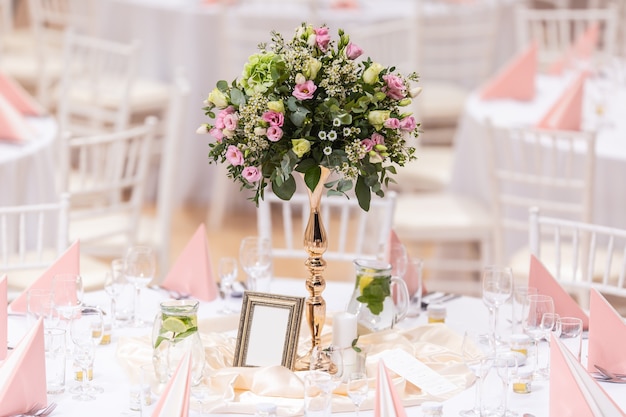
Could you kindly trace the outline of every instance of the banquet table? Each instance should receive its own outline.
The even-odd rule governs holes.
[[[139,416],[140,412],[130,411],[129,403],[130,380],[118,357],[121,341],[126,338],[148,338],[152,330],[147,328],[114,328],[111,344],[97,347],[93,382],[104,388],[104,393],[98,394],[95,401],[87,402],[73,400],[69,392],[57,395],[49,395],[49,401],[57,402],[58,406],[52,416],[65,417],[90,415],[97,416],[110,416],[114,415]],[[406,319],[397,325],[398,330],[413,328],[417,326],[446,326],[460,337],[466,329],[486,332],[488,324],[488,311],[479,298],[461,297],[446,303],[448,313],[445,324],[426,324],[425,313],[416,318]],[[520,414],[531,413],[537,417],[548,416],[549,388],[548,381],[533,382],[533,388],[531,394],[519,394],[509,393],[509,407]],[[217,312],[222,302],[218,300],[213,302],[201,303],[198,314],[201,332],[209,331],[218,332],[223,330],[225,335],[235,337],[236,333],[226,329],[235,329],[239,319],[238,315],[219,316]],[[331,281],[327,283],[327,287],[324,293],[328,314],[344,310],[352,289],[352,284]],[[460,410],[470,408],[474,400],[474,385],[444,402],[444,416],[457,416]],[[142,301],[142,318],[150,320],[158,309],[158,302],[167,298],[167,294],[160,290],[145,289]],[[305,297],[306,293],[302,279],[281,279],[273,282],[271,292]],[[24,316],[9,315],[9,343],[14,344],[28,328],[25,324],[27,320]],[[626,385],[601,383],[602,387],[622,409],[626,410]],[[109,304],[109,299],[103,291],[84,294],[84,303],[90,305],[99,305],[106,309]],[[192,395],[190,416],[202,416],[198,404]],[[407,407],[407,414],[411,416],[422,416],[420,406]],[[202,329],[202,319],[220,318],[212,321],[214,328]],[[360,413],[365,417],[373,417],[373,409],[365,409]],[[155,400],[152,405],[145,408],[144,415],[149,415],[154,406]],[[510,313],[506,304],[502,309],[502,317]],[[69,377],[66,383],[68,387],[77,384]],[[370,405],[375,391],[371,389],[369,395]],[[347,413],[334,413],[334,415],[355,415],[351,411]],[[543,354],[547,354],[545,343],[541,347]],[[583,363],[586,359],[586,351],[583,347]],[[503,336],[508,331],[503,324]],[[213,415],[228,415],[223,413],[209,413]],[[289,415],[281,412],[279,407],[279,416]],[[68,371],[71,365],[68,359]]]
[[[497,128],[532,126],[537,123],[577,75],[572,71],[560,76],[538,74],[536,80],[536,94],[533,100],[527,102],[511,100],[496,100],[482,101],[479,96],[479,91],[475,91],[468,99],[459,123],[454,143],[454,161],[450,186],[451,190],[474,198],[488,208],[491,202],[485,137],[487,133],[487,119]],[[593,77],[589,77],[585,84],[582,114],[582,130],[597,130],[595,177],[593,185],[593,222],[611,227],[626,228],[626,216],[623,211],[626,204],[626,188],[617,186],[615,179],[626,178],[626,146],[623,141],[626,136],[626,120],[623,116],[623,104],[626,100],[626,85],[617,82],[605,92],[598,91],[598,86]],[[606,99],[604,119],[600,121],[594,110],[598,94],[603,94]],[[514,247],[508,249],[514,251]]]
[[[223,10],[217,1],[185,0],[105,0],[98,3],[96,31],[102,35],[117,41],[128,42],[137,38],[141,43],[141,55],[138,71],[140,75],[166,81],[172,80],[175,68],[182,67],[190,82],[191,90],[187,105],[188,110],[183,122],[184,131],[181,136],[179,157],[185,169],[180,171],[174,198],[179,202],[210,203],[213,193],[210,179],[217,175],[225,177],[224,173],[215,174],[220,168],[208,163],[208,136],[200,136],[195,133],[197,127],[208,121],[202,112],[203,101],[219,79],[233,79],[238,73],[223,74],[220,66],[221,48],[228,44],[228,39],[220,38],[220,27],[228,24]],[[360,0],[358,9],[345,9],[331,8],[332,0],[319,1],[319,20],[326,23],[333,29],[343,27],[349,35],[350,28],[381,20],[408,17],[414,13],[414,0],[393,0],[394,7],[389,7],[390,1]],[[302,8],[305,2],[294,1],[284,2],[271,0],[262,2],[256,1],[238,1],[228,2],[228,13],[252,14],[259,17],[259,22],[267,26],[268,31],[274,28],[272,18],[289,16],[293,17],[293,29],[304,20],[313,18],[307,13],[303,16]],[[511,30],[499,35],[496,66],[506,61],[514,51],[514,37]],[[456,3],[430,0],[422,0],[426,5],[427,12],[437,16],[445,13],[448,7],[464,7]],[[505,26],[512,27],[513,15],[512,6],[520,0],[483,0],[508,6],[502,17]],[[246,204],[244,194],[233,193],[229,204]],[[238,191],[238,185],[229,183],[229,191]],[[255,52],[254,44],[250,52]]]

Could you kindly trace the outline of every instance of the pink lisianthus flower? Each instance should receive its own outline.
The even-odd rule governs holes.
[[[292,94],[295,97],[300,100],[305,100],[313,98],[313,95],[317,88],[317,87],[312,80],[308,80],[303,83],[297,84],[296,85]]]
[[[400,100],[406,96],[406,88],[402,79],[394,74],[384,74],[383,79],[387,85],[383,89],[387,96],[393,99]]]
[[[244,158],[242,153],[236,146],[232,145],[230,145],[227,150],[225,155],[230,164],[234,166],[238,166],[243,165],[244,161]]]
[[[227,115],[235,113],[235,110],[233,106],[228,106],[228,107],[220,111],[217,116],[215,122],[215,127],[219,129],[223,129],[225,128],[224,119]]]
[[[353,60],[357,58],[361,55],[362,55],[363,51],[359,46],[351,42],[349,42],[345,49],[346,57],[349,59]]]
[[[368,138],[361,140],[361,144],[364,148],[366,152],[370,152],[374,147],[375,144],[373,140],[369,138]]]
[[[400,121],[400,129],[404,131],[413,131],[416,127],[416,122],[413,116],[408,116],[406,117]]]
[[[372,135],[371,139],[373,143],[373,145],[380,145],[384,144],[384,136],[376,132],[375,131]]]
[[[217,128],[213,127],[215,128],[210,129],[209,134],[213,136],[218,142],[221,142],[224,136],[221,130]]]
[[[400,121],[396,118],[389,118],[384,121],[383,125],[385,128],[394,129],[398,129],[400,126]]]
[[[283,135],[283,131],[280,127],[276,126],[271,126],[267,129],[266,133],[267,137],[271,142],[275,142],[279,141],[282,137]]]
[[[224,116],[223,121],[224,125],[224,129],[232,131],[236,130],[238,123],[239,118],[237,114],[233,113]]]
[[[330,36],[328,33],[328,28],[324,27],[322,27],[314,29],[316,36],[316,44],[321,51],[326,52],[328,45],[330,41]]]
[[[242,176],[249,182],[251,183],[259,181],[261,178],[261,174],[260,170],[256,167],[245,167],[242,172]]]
[[[284,116],[282,113],[271,110],[266,112],[265,112],[262,117],[263,120],[267,122],[272,126],[282,127],[284,123]]]

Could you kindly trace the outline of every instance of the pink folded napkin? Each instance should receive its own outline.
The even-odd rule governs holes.
[[[598,22],[592,22],[587,28],[575,41],[573,45],[557,60],[548,68],[548,73],[554,75],[560,75],[564,71],[566,67],[573,65],[573,60],[588,61],[591,57],[596,49],[599,40],[600,32],[600,28]]]
[[[7,305],[7,278],[5,274],[0,280],[0,362],[6,358],[8,350],[8,312],[6,307]]]
[[[203,301],[209,301],[214,300],[217,296],[217,287],[212,272],[209,254],[208,242],[205,225],[201,224],[178,258],[166,277],[162,285],[163,288],[184,294],[188,294]]]
[[[8,75],[0,71],[0,96],[2,96],[19,112],[24,115],[31,116],[40,116],[46,113],[45,109],[17,82]]]
[[[406,412],[393,383],[383,360],[380,360],[379,362],[375,396],[374,415],[376,417],[406,417]]]
[[[0,95],[0,140],[18,143],[32,139],[34,135],[34,131],[24,118],[23,115],[18,112],[4,96]]]
[[[528,286],[537,288],[537,293],[551,296],[554,302],[555,312],[564,317],[575,317],[580,318],[583,322],[583,328],[588,330],[589,324],[589,318],[576,302],[553,277],[540,260],[531,254],[529,280]]]
[[[13,350],[6,360],[0,366],[0,415],[14,415],[23,413],[36,406],[43,407],[47,405],[47,397],[43,324],[43,319],[40,318]]]
[[[411,262],[408,261],[405,274],[403,278],[407,286],[409,294],[415,294],[419,287],[419,273]],[[394,251],[392,248],[404,246],[394,230],[392,230],[389,235],[388,252],[386,255],[386,260],[394,267],[397,259],[392,259],[392,254],[400,252],[398,251]],[[423,282],[422,283],[422,294],[427,292]],[[411,258],[407,251],[407,258]]]
[[[598,365],[611,371],[618,373],[626,373],[626,324],[620,315],[597,290],[592,289],[590,296],[590,313],[588,343],[588,357],[587,366],[589,371],[596,371],[594,365]]]
[[[30,289],[52,289],[52,281],[55,275],[67,273],[76,274],[80,274],[80,248],[79,241],[76,241],[34,282],[17,297],[9,306],[12,312],[17,313],[27,313],[27,294]]]
[[[585,80],[587,76],[587,72],[581,72],[574,81],[557,100],[537,125],[537,128],[559,130],[580,130],[582,118],[582,106]]]
[[[535,96],[535,79],[537,68],[537,46],[535,42],[526,49],[520,53],[507,63],[482,89],[480,97],[482,100],[501,99],[511,99],[525,101],[532,100]]]
[[[152,417],[185,417],[189,415],[189,404],[191,381],[191,356],[188,352],[182,359],[163,392],[152,414]]]
[[[584,368],[559,339],[551,335],[550,352],[549,402],[550,416],[596,417],[601,416],[624,417],[626,415],[612,399]]]

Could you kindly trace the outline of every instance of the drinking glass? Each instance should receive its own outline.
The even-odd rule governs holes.
[[[147,246],[134,246],[129,248],[124,259],[124,274],[127,280],[132,283],[135,289],[135,294],[133,318],[133,327],[141,327],[147,324],[140,319],[141,309],[141,290],[149,284],[155,276],[156,266],[156,257],[152,248]]]
[[[468,417],[481,417],[482,383],[483,379],[491,367],[493,360],[491,354],[491,348],[488,340],[485,335],[470,331],[466,331],[463,338],[461,349],[463,360],[465,364],[474,374],[476,378],[475,387],[475,398],[473,408],[461,411],[460,415]]]
[[[330,377],[329,385],[322,388],[331,393],[342,383],[344,367],[343,364],[343,352],[341,348],[331,345],[325,348],[319,345],[312,348],[310,360],[309,370],[323,372],[329,375]]]
[[[66,331],[66,354],[71,354],[70,348],[71,348],[69,329],[69,323],[78,310],[81,305],[84,292],[82,279],[80,275],[76,274],[56,274],[52,280],[52,288],[54,295],[54,307],[58,314],[60,322],[63,322],[62,326]]]
[[[403,278],[407,270],[407,267],[409,260],[405,246],[401,244],[395,244],[390,246],[389,262],[392,266],[392,275],[401,278]]]
[[[116,320],[116,300],[121,294],[124,286],[127,282],[124,272],[124,260],[120,258],[118,259],[114,259],[111,263],[111,270],[105,272],[104,288],[110,299],[110,308],[111,326],[115,326]]]
[[[42,289],[30,289],[27,293],[27,306],[28,320],[35,322],[43,316],[44,328],[55,328],[58,324],[58,315],[55,308],[54,293],[52,290]]]
[[[498,332],[498,317],[499,307],[507,301],[511,297],[513,282],[513,275],[510,267],[502,267],[490,265],[483,268],[482,279],[482,298],[489,311],[490,319],[490,340],[494,350],[500,342]]]
[[[237,259],[230,257],[223,257],[219,259],[218,270],[218,274],[220,278],[220,289],[223,296],[223,306],[218,312],[222,314],[231,314],[236,311],[230,306],[232,293],[233,289],[233,285],[237,277],[238,268],[237,267]]]
[[[361,405],[367,397],[369,389],[369,382],[367,376],[364,372],[354,372],[349,375],[347,385],[347,393],[349,397],[352,401],[355,406],[356,417],[359,417],[359,413]]]
[[[526,285],[518,284],[514,284],[513,292],[512,297],[512,315],[511,319],[512,323],[512,334],[523,333],[522,324],[522,311],[528,295],[534,294],[538,294],[537,288]]]
[[[74,316],[70,323],[70,334],[74,347],[74,358],[76,362],[82,368],[82,385],[77,389],[72,391],[77,394],[71,398],[83,401],[95,400],[94,392],[103,392],[102,388],[91,385],[88,378],[89,368],[93,368],[96,347],[100,342],[104,333],[103,313],[99,308],[91,307],[82,307]]]
[[[482,414],[487,416],[494,415],[505,417],[513,417],[518,415],[517,413],[508,409],[509,389],[511,383],[516,378],[518,370],[518,360],[515,354],[511,352],[501,352],[496,355],[493,360],[493,367],[498,378],[494,385],[487,386],[487,391],[490,398],[481,405]]]
[[[572,354],[577,358],[580,363],[581,360],[582,335],[583,325],[581,318],[571,317],[560,317],[557,321],[555,335]]]
[[[524,308],[522,327],[524,331],[534,342],[534,349],[535,359],[533,367],[533,379],[541,380],[547,378],[547,374],[539,369],[539,353],[538,344],[544,336],[544,330],[541,325],[543,315],[547,313],[554,313],[554,303],[551,296],[540,294],[528,295]]]
[[[271,252],[271,244],[269,239],[254,236],[245,237],[241,242],[239,253],[239,259],[243,268],[247,275],[247,283],[250,290],[255,291],[268,292],[270,288],[272,259]]]
[[[418,317],[421,313],[421,306],[423,287],[423,260],[419,258],[410,258],[407,270],[407,272],[404,277],[405,282],[409,291],[409,308],[407,313],[407,317]]]

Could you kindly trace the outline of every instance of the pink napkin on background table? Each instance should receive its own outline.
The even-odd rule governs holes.
[[[6,307],[7,305],[7,278],[5,274],[0,280],[0,362],[6,358],[8,350],[8,312]]]
[[[0,366],[0,408],[1,415],[14,415],[23,413],[34,407],[43,407],[47,405],[47,397],[43,321],[41,317],[17,345],[5,361]]]
[[[3,96],[20,114],[28,116],[41,116],[47,113],[45,109],[16,81],[8,75],[0,71],[0,96]]]
[[[415,294],[419,287],[419,271],[416,271],[412,263],[408,261],[405,274],[403,278],[407,286],[409,295]],[[396,253],[393,249],[394,247],[403,245],[399,238],[394,230],[392,230],[389,235],[388,252],[386,255],[387,262],[389,262],[392,266],[395,265],[396,260],[392,258],[391,254]],[[427,292],[423,282],[422,283],[422,295]],[[407,258],[410,259],[410,255],[407,251]]]
[[[19,143],[30,140],[34,137],[34,131],[23,116],[13,106],[4,96],[0,95],[0,141],[3,140],[15,143]]]
[[[592,22],[587,28],[575,41],[573,45],[565,52],[565,54],[556,61],[548,68],[547,73],[554,75],[561,75],[567,66],[572,66],[572,60],[589,61],[597,47],[600,34],[600,28],[598,22]]]
[[[528,286],[537,288],[538,294],[543,294],[551,296],[554,302],[555,312],[564,317],[575,317],[580,318],[583,322],[583,329],[588,329],[589,325],[589,318],[576,302],[554,278],[552,275],[538,258],[531,254],[529,280]]]
[[[191,381],[191,356],[188,352],[182,359],[163,392],[152,414],[152,417],[185,417],[189,415],[189,404]]]
[[[587,367],[589,371],[596,371],[594,365],[598,365],[610,371],[617,373],[626,373],[626,324],[620,315],[596,289],[592,289],[590,296],[590,313],[588,343],[588,356]]]
[[[392,381],[387,368],[385,365],[383,360],[381,359],[378,364],[378,370],[376,386],[374,410],[374,417],[406,417],[406,411]]]
[[[585,80],[587,76],[587,72],[581,72],[571,84],[566,89],[553,105],[538,123],[537,127],[541,129],[564,130],[580,130],[582,119],[582,110]]]
[[[184,249],[167,275],[161,286],[166,289],[178,292],[182,294],[187,294],[204,301],[213,301],[217,296],[217,286],[212,273],[210,260],[208,242],[205,225],[201,224],[196,231]]]
[[[537,68],[537,44],[533,43],[507,63],[482,89],[480,97],[482,100],[501,99],[511,99],[523,101],[527,101],[532,100],[535,96],[535,79]]]
[[[612,399],[584,368],[555,335],[550,335],[551,339],[550,348],[549,404],[550,416],[596,417],[601,416],[622,417],[626,415]]]
[[[30,289],[52,289],[52,281],[55,275],[68,273],[73,274],[80,274],[80,248],[79,241],[76,241],[34,282],[19,295],[9,306],[12,312],[17,313],[27,313],[27,294]]]

